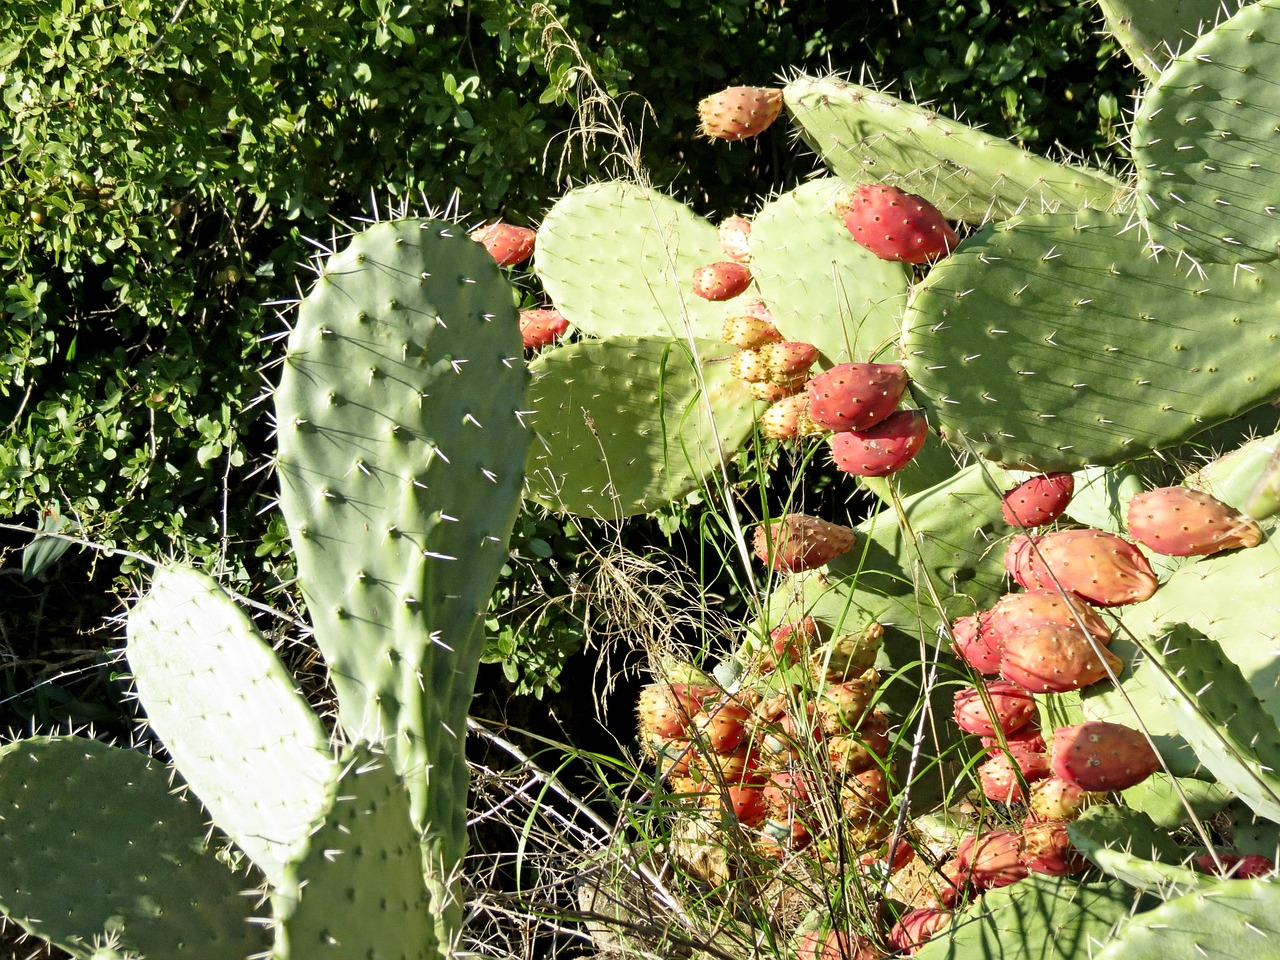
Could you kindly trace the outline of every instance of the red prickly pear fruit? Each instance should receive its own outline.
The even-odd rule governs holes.
[[[877,765],[846,778],[840,790],[840,804],[846,820],[856,829],[879,823],[890,804],[889,782],[884,772]]]
[[[783,107],[783,93],[780,89],[748,86],[728,87],[699,101],[698,108],[701,134],[707,138],[734,141],[759,135],[777,119]]]
[[[1049,776],[1030,785],[1030,795],[1028,799],[1029,816],[1039,820],[1074,820],[1086,808],[1105,799],[1105,794],[1086,790],[1057,776]]]
[[[849,528],[801,513],[786,514],[781,520],[758,526],[754,532],[753,545],[755,556],[777,571],[796,572],[822,566],[851,549],[855,542],[854,532]]]
[[[989,610],[977,614],[958,618],[952,625],[952,640],[954,652],[977,672],[985,674],[998,674],[1001,651],[988,643],[986,632],[986,623],[990,616]]]
[[[879,685],[879,672],[869,668],[861,678],[829,686],[822,690],[815,703],[824,732],[833,735],[854,731],[871,706]]]
[[[833,463],[839,470],[859,477],[883,477],[898,471],[913,459],[923,446],[928,435],[928,425],[925,416],[917,410],[903,410],[895,413],[874,426],[863,431],[849,431],[832,434],[828,440]]]
[[[768,381],[782,385],[788,385],[805,376],[818,357],[820,351],[813,345],[805,342],[791,341],[783,341],[764,345],[759,351],[768,369]]]
[[[711,784],[717,787],[721,784],[760,784],[764,779],[759,756],[748,743],[742,743],[733,751],[722,753],[699,751],[694,753],[690,763],[690,777],[697,784]]]
[[[860,855],[857,862],[858,872],[865,876],[870,876],[881,880],[891,876],[904,868],[916,858],[916,849],[906,837],[899,836],[895,842],[892,840]]]
[[[762,787],[752,784],[733,784],[726,787],[723,796],[724,807],[731,811],[736,819],[748,828],[758,828],[764,824],[767,814],[767,808]],[[720,808],[721,797],[709,793],[704,795],[706,805],[714,809]]]
[[[737,296],[744,292],[751,283],[752,277],[749,269],[745,265],[731,261],[720,261],[696,268],[693,275],[693,292],[698,296],[710,301],[724,301]]]
[[[1007,641],[1001,661],[1000,670],[1002,677],[1034,693],[1058,693],[1076,690],[1120,673],[1125,665],[1105,647],[1099,646],[1076,626],[1048,623],[1016,635]]]
[[[854,191],[838,200],[836,208],[854,240],[879,258],[885,260],[917,264],[948,254],[958,243],[957,236],[937,209],[925,199],[892,186],[880,184],[861,184]]]
[[[566,332],[569,325],[567,320],[557,309],[522,309],[519,314],[519,327],[522,337],[524,349],[537,350],[554,342]]]
[[[796,960],[878,960],[882,954],[873,943],[858,934],[841,930],[832,930],[825,934],[818,931],[806,932],[801,938],[796,950]]]
[[[1209,873],[1231,879],[1251,879],[1269,875],[1275,871],[1275,862],[1266,856],[1256,854],[1238,855],[1218,853],[1216,863],[1213,854],[1205,854],[1194,858],[1194,866],[1203,872]]]
[[[908,378],[904,368],[898,364],[856,363],[841,363],[811,378],[805,387],[810,401],[811,417],[818,426],[834,431],[865,430],[883,421],[896,410],[907,388]]]
[[[753,299],[740,303],[736,300],[726,304],[722,329],[722,340],[743,349],[756,349],[769,343],[782,341],[782,336],[773,321],[771,312],[761,299]]]
[[[990,647],[1002,651],[1012,638],[1047,624],[1071,627],[1082,627],[1102,645],[1110,645],[1112,632],[1098,612],[1079,597],[1056,589],[1033,589],[1023,593],[1006,594],[990,610],[985,626],[984,638]]]
[[[992,756],[978,767],[979,780],[984,796],[991,801],[1009,804],[1025,802],[1021,780],[1029,784],[1049,776],[1051,772],[1047,756],[1042,752],[1028,750],[1010,745],[1007,751],[993,751]]]
[[[637,706],[642,738],[646,742],[688,737],[693,716],[701,711],[704,701],[716,698],[724,693],[719,687],[708,685],[664,682],[649,684],[641,689]]]
[[[957,724],[964,732],[980,736],[994,736],[997,727],[1007,735],[1031,723],[1037,716],[1034,698],[1027,690],[1016,684],[1001,679],[984,684],[993,712],[989,712],[979,689],[975,687],[964,687],[954,695],[954,717]]]
[[[536,234],[534,230],[502,222],[479,227],[469,233],[471,239],[482,244],[500,267],[515,266],[527,260],[532,253],[535,245]]]
[[[1104,721],[1088,721],[1081,724],[1056,729],[1053,733],[1051,747],[1053,771],[1056,776],[1085,790],[1105,792],[1124,790],[1143,781],[1160,768],[1160,759],[1146,737],[1139,731],[1125,725]]]
[[[750,394],[753,398],[770,404],[775,403],[790,396],[794,396],[802,390],[803,380],[799,379],[793,382],[781,384],[764,381],[749,383]]]
[[[831,770],[836,776],[845,777],[857,774],[876,766],[889,755],[890,739],[887,718],[873,713],[872,718],[863,721],[855,733],[830,735],[825,741],[828,762]]]
[[[1262,532],[1256,521],[1207,493],[1180,486],[1170,486],[1142,492],[1131,498],[1127,512],[1128,533],[1136,540],[1156,553],[1169,556],[1204,556],[1231,549],[1257,546],[1262,541]]]
[[[691,728],[694,734],[712,750],[719,753],[728,753],[734,751],[743,741],[746,735],[746,723],[751,717],[751,711],[741,704],[734,701],[730,701],[711,707],[706,707],[691,719]]]
[[[1090,863],[1072,846],[1067,829],[1068,819],[1038,820],[1033,817],[1024,821],[1019,848],[1019,856],[1022,863],[1030,872],[1053,876],[1066,876],[1084,871]]]
[[[1029,872],[1018,857],[1020,836],[1017,832],[1006,830],[992,830],[978,835],[971,843],[962,845],[956,859],[967,868],[970,881],[979,890],[989,890],[1009,885],[1027,877]]]
[[[750,263],[749,239],[751,231],[751,221],[741,216],[731,216],[722,221],[718,228],[718,235],[721,248],[725,255],[732,261],[744,264]]]
[[[797,393],[773,402],[758,419],[762,435],[770,439],[781,440],[791,440],[803,435],[805,429],[805,419],[807,414],[808,398],[804,393]]]
[[[690,763],[695,750],[690,739],[670,739],[653,744],[661,777],[674,784],[690,777]]]
[[[920,896],[917,901],[923,907],[927,906],[951,910],[971,892],[968,863],[962,863],[958,857],[953,857],[940,864],[935,872],[925,880]]]
[[[1135,545],[1111,533],[1091,528],[1056,531],[1030,540],[1024,545],[1011,543],[1005,566],[1020,584],[1027,589],[1064,589],[1097,606],[1114,606],[1145,601],[1155,592],[1158,583],[1148,560]]]
[[[1011,750],[1015,748],[1037,753],[1045,753],[1047,749],[1038,721],[1034,719],[1030,722],[1011,732],[1004,735],[1004,745],[996,735],[980,737],[980,742],[984,748],[990,751],[1001,750],[1007,745]]]
[[[730,362],[730,372],[733,377],[753,384],[766,381],[768,377],[768,367],[759,350],[755,349],[744,349],[733,355]]]
[[[1042,587],[1037,576],[1032,576],[1043,570],[1043,566],[1033,567],[1033,562],[1039,563],[1036,555],[1041,537],[1037,535],[1017,534],[1010,539],[1007,545],[1004,561],[1005,571],[1017,584],[1025,589],[1036,589]]]
[[[1019,484],[1003,495],[1001,509],[1005,522],[1011,526],[1028,528],[1042,526],[1053,522],[1061,516],[1074,494],[1074,476],[1069,473],[1050,473],[1030,478]]]
[[[886,942],[888,946],[907,955],[912,955],[921,946],[951,924],[953,914],[951,910],[939,907],[921,907],[905,913],[892,927],[886,937]]]
[[[798,622],[783,624],[769,632],[769,647],[760,658],[759,667],[762,673],[767,673],[777,668],[778,664],[789,664],[805,659],[812,644],[820,636],[816,622],[812,616],[805,616]]]

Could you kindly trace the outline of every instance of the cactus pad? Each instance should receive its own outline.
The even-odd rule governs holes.
[[[1151,257],[1121,217],[1087,211],[1076,214],[1047,214],[993,226],[971,238],[932,271],[907,309],[902,347],[917,397],[946,439],[1004,465],[1046,471],[1074,471],[1086,465],[1118,463],[1188,438],[1266,401],[1280,391],[1280,367],[1269,360],[1280,340],[1272,315],[1280,279],[1271,270],[1241,271],[1211,264],[1193,275],[1171,255]]]
[[[309,852],[296,866],[296,881],[302,893],[292,914],[283,920],[283,941],[288,947],[280,953],[279,960],[372,957],[388,960],[432,960],[448,953],[438,948],[430,910],[418,835],[412,824],[407,791],[385,758],[358,744],[343,757],[343,772],[322,823],[311,838]]]
[[[280,662],[241,608],[209,576],[188,567],[168,566],[156,570],[150,589],[129,611],[127,655],[137,692],[150,725],[217,824],[279,888],[285,880],[284,867],[304,850],[306,837],[327,801],[327,784],[335,772],[322,726]]]
[[[531,366],[533,381],[529,392],[530,422],[538,437],[529,449],[527,495],[547,507],[605,519],[652,511],[696,489],[709,472],[738,450],[750,434],[761,406],[752,400],[747,385],[731,376],[728,358],[735,351],[726,344],[697,340],[698,363],[691,363],[686,342],[653,338],[614,337],[604,341],[584,341],[543,353]]]
[[[252,923],[254,900],[242,894],[262,882],[258,874],[235,876],[209,846],[204,810],[174,793],[169,770],[139,753],[78,737],[36,737],[0,747],[0,857],[6,868],[0,875],[0,911],[30,932],[83,958],[105,934],[120,948],[147,956],[199,960],[239,960],[270,945],[265,931]]]
[[[1188,892],[1204,882],[1212,882],[1188,865],[1192,852],[1180,847],[1145,814],[1112,804],[1102,804],[1089,809],[1067,826],[1073,846],[1106,873],[1137,888],[1149,888],[1165,897]]]
[[[1276,119],[1280,111],[1280,63],[1273,52],[1280,41],[1280,3],[1262,0],[1251,4],[1213,29],[1177,58],[1155,82],[1134,119],[1133,150],[1144,208],[1154,240],[1161,244],[1216,263],[1274,260],[1280,252],[1280,174],[1276,167]]]
[[[1025,210],[1032,213],[1061,207],[1072,210],[1088,206],[1107,208],[1125,191],[1120,182],[1103,173],[1054,163],[959,122],[863,86],[831,78],[800,77],[785,86],[784,100],[805,141],[839,177],[854,183],[881,181],[926,198],[948,218],[975,223],[1004,218]]]
[[[853,240],[834,208],[834,198],[844,187],[838,179],[824,178],[809,182],[765,204],[754,219],[751,235],[751,264],[759,294],[769,306],[775,323],[786,340],[808,342],[820,348],[825,366],[851,361],[866,362],[899,334],[910,273],[905,265],[879,259]]]
[[[1167,0],[1098,0],[1098,4],[1105,18],[1107,29],[1118,41],[1141,72],[1152,79],[1157,78],[1179,52],[1223,16],[1224,0],[1178,0],[1172,3]],[[1241,0],[1230,0],[1237,6]]]
[[[610,182],[583,186],[565,195],[548,212],[539,230],[533,266],[557,309],[585,335],[601,338],[618,335],[648,337],[719,337],[724,306],[692,295],[692,274],[697,268],[726,259],[716,227],[676,200],[637,184]]]

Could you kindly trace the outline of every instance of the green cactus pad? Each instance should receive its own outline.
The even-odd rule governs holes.
[[[1222,881],[1169,901],[1136,917],[1121,929],[1115,939],[1093,955],[1094,960],[1169,960],[1174,956],[1215,960],[1251,960],[1280,955],[1280,885],[1265,879]]]
[[[549,508],[608,519],[652,511],[689,493],[747,440],[764,405],[752,400],[746,383],[732,378],[728,361],[735,350],[723,343],[697,340],[698,363],[691,363],[686,342],[665,339],[618,337],[600,341],[583,341],[543,353],[531,365],[533,380],[529,393],[529,422],[538,436],[529,451],[527,496]]]
[[[278,960],[309,960],[314,957],[375,958],[385,960],[435,960],[447,954],[437,942],[423,870],[419,838],[411,819],[408,793],[386,758],[359,744],[343,756],[343,772],[323,822],[310,839],[310,850],[296,866],[296,881],[302,892],[292,914],[283,919],[282,948],[278,947]]]
[[[463,752],[465,725],[483,644],[483,613],[506,554],[523,484],[523,467],[530,433],[520,420],[528,378],[511,290],[490,255],[454,224],[413,219],[374,224],[326,261],[321,275],[298,309],[276,398],[281,506],[294,544],[301,585],[338,699],[340,723],[351,738],[383,742],[411,792],[414,821],[428,839],[430,868],[452,876],[466,848],[465,813],[469,776]],[[461,919],[454,909],[441,934]]]
[[[262,883],[260,874],[234,875],[211,848],[203,809],[175,794],[170,770],[138,753],[78,737],[36,737],[0,747],[0,862],[0,912],[29,932],[83,958],[108,936],[121,952],[130,951],[149,957],[200,960],[240,960],[269,946],[269,935],[253,921],[255,899],[244,894]]]
[[[947,931],[914,952],[915,960],[1074,960],[1097,955],[1097,951],[1109,941],[1115,928],[1122,926],[1136,906],[1148,905],[1134,890],[1117,881],[1083,883],[1074,878],[1033,875],[1015,884],[986,892],[973,906],[957,915]]]
[[[302,853],[308,833],[327,802],[327,784],[335,772],[324,730],[292,679],[245,613],[209,576],[190,568],[176,565],[158,568],[147,593],[129,610],[127,655],[137,693],[150,725],[216,823],[278,888],[285,882],[285,865]]]
[[[1197,258],[1220,263],[1274,260],[1280,252],[1280,173],[1277,169],[1276,119],[1280,112],[1280,62],[1273,51],[1280,40],[1280,3],[1262,0],[1246,7],[1202,37],[1174,61],[1156,81],[1134,117],[1133,148],[1144,212],[1155,242]]]
[[[1123,218],[1087,211],[1025,218],[984,229],[937,266],[916,292],[905,318],[902,348],[916,397],[947,440],[1006,466],[1049,471],[1073,471],[1087,465],[1117,464],[1188,438],[1266,401],[1280,391],[1280,366],[1270,361],[1280,337],[1273,317],[1280,281],[1272,270],[1243,271],[1207,264],[1202,273],[1191,273],[1172,256],[1150,257]]]
[[[976,223],[1005,218],[1023,210],[1037,214],[1043,209],[1095,207],[1108,208],[1125,192],[1120,182],[1103,173],[1054,163],[959,122],[869,88],[833,78],[800,77],[784,88],[784,100],[805,141],[838,176],[852,183],[886,182],[930,200],[947,218]]]
[[[1088,809],[1077,819],[1068,824],[1068,832],[1074,847],[1106,873],[1136,888],[1148,889],[1164,898],[1183,894],[1211,880],[1186,865],[1193,852],[1180,847],[1144,813],[1105,803]]]
[[[1255,502],[1259,488],[1265,489],[1269,476],[1275,472],[1280,456],[1280,432],[1252,440],[1216,459],[1186,479],[1186,485],[1207,492],[1219,500],[1258,519],[1265,519],[1269,514],[1265,511],[1254,512],[1257,506]]]
[[[1192,43],[1194,39],[1223,17],[1224,0],[1097,0],[1105,19],[1107,28],[1129,55],[1136,67],[1149,78],[1156,79],[1177,53]]]
[[[697,267],[728,259],[720,246],[717,228],[683,204],[652,189],[626,182],[605,182],[582,187],[568,193],[553,206],[540,225],[533,267],[556,307],[579,330],[589,336],[687,337],[720,338],[724,304],[705,300],[692,293],[691,278]]]
[[[765,204],[753,220],[751,236],[751,267],[759,294],[771,310],[775,324],[786,340],[808,342],[820,348],[824,367],[851,361],[864,362],[874,359],[880,349],[898,336],[911,273],[905,265],[879,259],[853,240],[833,206],[836,195],[845,187],[838,179],[826,178],[809,182]]]
[[[1219,784],[1198,779],[1183,777],[1175,778],[1158,771],[1139,784],[1125,790],[1122,795],[1125,806],[1148,816],[1159,827],[1171,830],[1195,817],[1207,819],[1222,810],[1232,799],[1231,794]],[[1082,716],[1073,722],[1083,722]]]

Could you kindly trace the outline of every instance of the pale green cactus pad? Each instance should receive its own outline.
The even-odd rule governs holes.
[[[1203,884],[1215,882],[1188,865],[1194,852],[1179,846],[1145,814],[1113,804],[1102,804],[1089,809],[1067,826],[1073,846],[1104,872],[1136,888],[1147,890],[1163,898],[1187,893]]]
[[[652,189],[625,182],[606,182],[581,187],[563,196],[546,215],[538,233],[533,267],[556,307],[580,332],[592,337],[626,336],[719,338],[724,306],[692,294],[692,274],[700,266],[728,259],[721,247],[716,227],[683,204]]]
[[[205,812],[198,805],[175,794],[169,769],[137,752],[78,737],[39,736],[0,747],[0,861],[0,904],[7,918],[78,957],[88,957],[105,936],[119,948],[149,957],[200,960],[239,960],[268,948],[271,939],[263,926],[254,922],[255,897],[244,895],[264,882],[257,872],[234,874],[211,847]]]
[[[1194,39],[1225,16],[1223,7],[1235,10],[1243,0],[1123,0],[1096,0],[1106,20],[1107,30],[1113,35],[1129,55],[1136,67],[1149,78],[1156,79],[1179,52],[1193,43]]]
[[[176,565],[157,568],[149,590],[129,611],[127,654],[136,691],[150,725],[217,824],[279,889],[286,882],[286,866],[305,849],[307,836],[326,805],[329,782],[336,773],[323,728],[293,680],[245,613],[212,578],[191,568]]]
[[[693,491],[747,440],[764,405],[751,399],[747,384],[731,376],[728,359],[736,350],[721,342],[696,341],[698,356],[695,363],[684,341],[656,338],[615,337],[600,341],[583,341],[541,354],[532,364],[527,421],[538,435],[529,450],[526,495],[549,508],[607,520],[652,511]]]
[[[1046,209],[1108,208],[1122,197],[1126,190],[1118,180],[1102,172],[1058,164],[937,113],[864,86],[833,78],[800,77],[785,86],[784,101],[806,144],[839,176],[850,183],[885,182],[928,199],[948,218],[976,224],[1005,218],[1019,212],[1038,213]]]

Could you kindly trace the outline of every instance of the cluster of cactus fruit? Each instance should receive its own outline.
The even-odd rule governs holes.
[[[802,860],[867,868],[859,930],[825,907],[791,932],[797,960],[884,956],[1147,958],[1170,952],[1161,932],[1177,928],[1197,957],[1262,956],[1280,910],[1272,864],[1280,842],[1280,711],[1273,654],[1280,618],[1280,548],[1275,543],[1280,379],[1274,309],[1280,230],[1275,117],[1280,114],[1280,0],[1227,9],[1199,0],[1167,18],[1152,0],[1100,0],[1110,25],[1151,81],[1132,126],[1133,178],[1049,161],[877,91],[835,79],[798,77],[781,90],[734,88],[699,105],[702,134],[742,142],[787,113],[831,172],[716,226],[648,186],[599,182],[570,191],[535,230],[497,222],[472,231],[431,219],[376,224],[331,256],[297,314],[276,400],[281,504],[297,553],[300,583],[338,701],[336,745],[249,618],[207,576],[166,566],[131,612],[126,653],[146,718],[173,766],[80,737],[36,737],[0,747],[0,905],[6,917],[82,958],[109,942],[142,957],[446,956],[462,936],[457,880],[466,845],[465,717],[476,673],[487,601],[520,499],[586,517],[625,518],[716,488],[730,458],[754,437],[802,445],[821,435],[834,465],[879,497],[882,509],[852,527],[796,512],[755,524],[750,546],[769,574],[756,621],[709,675],[687,664],[641,693],[639,738],[674,817],[669,850],[721,890],[754,853],[783,874]],[[938,772],[949,798],[970,770],[982,817],[924,842],[925,768]],[[962,735],[907,738],[907,716],[930,717],[939,687],[915,675],[963,677],[947,708]],[[518,313],[502,273],[529,261],[550,305]],[[1204,813],[1221,811],[1236,849],[1205,849]],[[1177,468],[1206,447],[1231,451],[1185,478]],[[694,843],[736,853],[722,870],[689,853]],[[28,882],[63,875],[67,863],[83,871],[77,884]],[[103,819],[106,833],[64,825]]]

